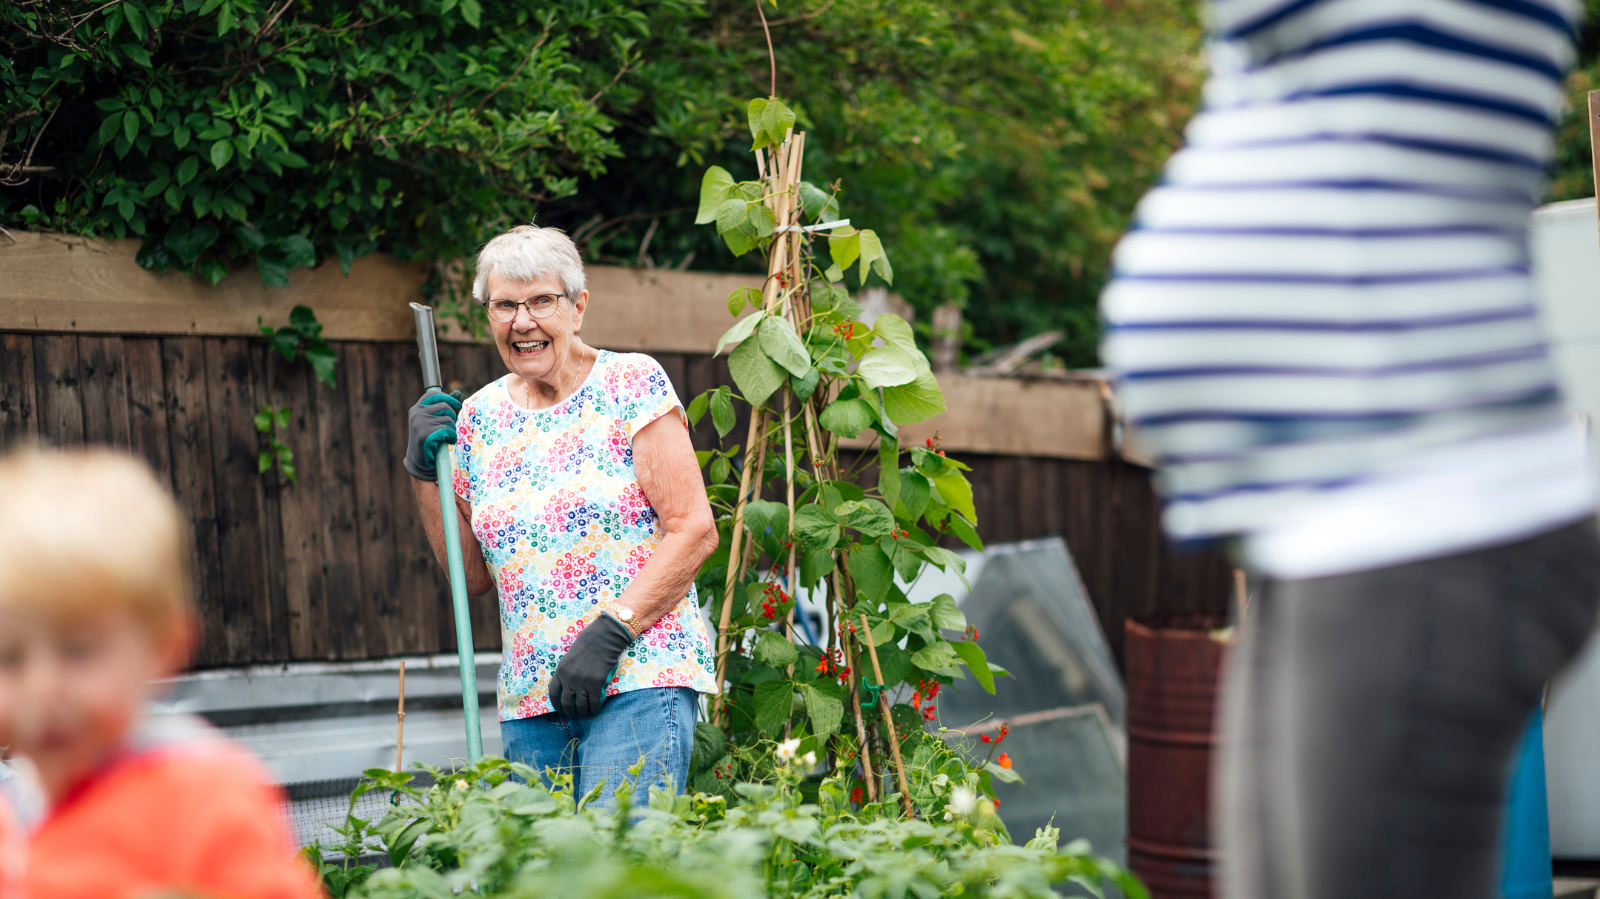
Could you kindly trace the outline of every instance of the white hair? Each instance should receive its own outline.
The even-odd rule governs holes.
[[[528,283],[544,277],[554,277],[560,280],[570,301],[576,301],[586,286],[583,262],[573,241],[560,229],[529,225],[518,226],[490,240],[478,254],[472,296],[479,302],[486,301],[487,284],[491,274],[498,273],[501,278],[521,283]]]

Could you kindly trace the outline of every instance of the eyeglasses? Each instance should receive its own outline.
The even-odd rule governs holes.
[[[505,299],[491,300],[484,304],[490,318],[499,323],[510,323],[516,319],[519,307],[525,307],[532,318],[543,319],[553,314],[559,304],[560,299],[569,294],[561,294],[536,296],[524,301]]]

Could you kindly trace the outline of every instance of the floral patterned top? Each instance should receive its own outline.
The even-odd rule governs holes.
[[[621,594],[650,558],[663,536],[658,518],[637,481],[631,439],[642,428],[667,413],[685,414],[661,365],[649,356],[601,351],[585,383],[565,401],[540,410],[526,410],[510,398],[510,374],[467,398],[459,415],[454,490],[472,506],[472,526],[499,591],[504,652],[498,680],[499,717],[502,722],[551,712],[548,689],[553,670],[582,629]],[[712,652],[692,585],[686,597],[637,639],[617,665],[607,695],[651,687],[688,687],[704,693],[714,689]]]

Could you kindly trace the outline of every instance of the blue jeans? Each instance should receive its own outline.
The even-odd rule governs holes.
[[[634,690],[606,698],[598,715],[587,719],[569,718],[559,712],[501,722],[502,743],[506,758],[543,771],[547,768],[575,775],[575,790],[579,799],[604,781],[602,792],[591,805],[598,807],[612,807],[616,786],[626,779],[634,783],[634,805],[641,806],[647,802],[649,788],[656,785],[675,793],[683,793],[688,776],[697,715],[696,692],[689,688],[663,687]],[[628,768],[643,760],[643,769],[637,778],[627,773]]]

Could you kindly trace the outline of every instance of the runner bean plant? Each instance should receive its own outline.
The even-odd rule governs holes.
[[[743,444],[701,453],[721,531],[720,549],[704,564],[697,583],[717,625],[717,676],[723,692],[714,698],[712,718],[727,740],[727,751],[694,771],[694,786],[709,793],[759,771],[766,762],[746,749],[797,738],[802,751],[858,759],[868,801],[897,789],[907,814],[913,812],[900,743],[936,719],[937,688],[965,681],[992,693],[997,675],[951,596],[910,603],[906,591],[930,566],[964,576],[964,558],[943,544],[957,541],[981,550],[968,468],[929,440],[902,447],[899,428],[944,412],[944,396],[905,319],[885,312],[867,323],[845,286],[850,268],[862,284],[871,270],[892,284],[893,268],[879,235],[843,217],[839,182],[821,188],[801,178],[806,134],[795,131],[796,113],[777,97],[751,99],[746,112],[760,178],[738,183],[718,165],[704,171],[696,221],[712,225],[732,252],[764,254],[767,273],[762,288],[738,287],[727,300],[736,320],[720,340],[737,389],[717,388],[694,399],[687,412],[696,423],[709,412],[720,441],[735,431],[739,405],[747,406],[748,426]],[[807,635],[795,620],[798,596],[824,611],[823,633]],[[992,796],[991,779],[1012,774],[993,764],[981,772],[981,789]],[[899,684],[916,688],[915,703],[889,706]]]

